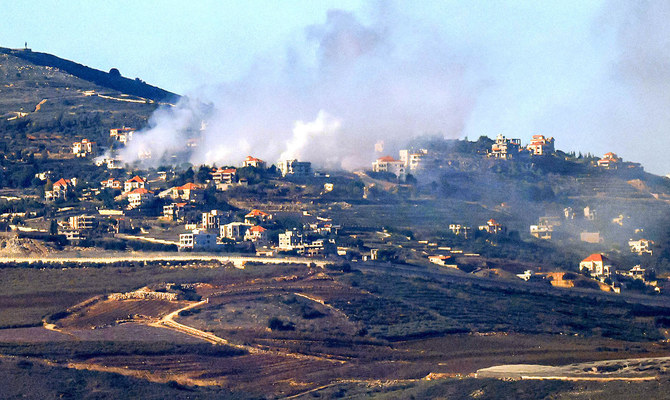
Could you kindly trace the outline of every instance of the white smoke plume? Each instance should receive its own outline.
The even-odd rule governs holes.
[[[186,161],[196,164],[236,165],[248,154],[273,162],[286,158],[296,158],[324,166],[350,169],[367,165],[376,157],[375,144],[383,140],[387,152],[395,151],[416,135],[439,132],[448,137],[459,137],[474,103],[474,86],[465,61],[454,54],[435,32],[403,19],[388,8],[380,8],[370,23],[364,24],[351,13],[339,10],[329,10],[325,23],[306,27],[303,39],[291,44],[278,55],[266,55],[239,81],[214,85],[185,97],[172,109],[160,109],[151,119],[148,129],[138,134],[122,154],[124,161],[133,162],[148,150],[153,164]],[[185,148],[189,138],[198,145]],[[204,120],[206,129],[199,130]]]

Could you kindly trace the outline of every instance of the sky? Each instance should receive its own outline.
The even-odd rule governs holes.
[[[534,133],[554,136],[559,149],[601,155],[611,150],[629,161],[641,162],[650,173],[670,174],[670,163],[664,153],[669,144],[670,69],[670,1],[612,0],[537,2],[511,0],[395,2],[354,0],[220,1],[39,1],[23,2],[0,0],[4,16],[0,29],[0,47],[30,47],[103,70],[118,68],[122,74],[196,99],[211,106],[205,110],[193,102],[157,114],[144,145],[151,145],[157,136],[180,138],[179,132],[205,120],[209,128],[202,138],[210,152],[193,155],[193,162],[232,162],[234,155],[223,145],[235,138],[234,147],[246,151],[257,150],[262,157],[312,157],[326,164],[354,168],[375,159],[374,144],[383,141],[386,153],[398,150],[404,139],[424,134],[438,134],[451,138],[505,135],[527,142]]]

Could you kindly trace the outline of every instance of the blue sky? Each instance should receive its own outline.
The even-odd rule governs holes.
[[[182,94],[196,93],[221,84],[244,82],[254,73],[283,67],[294,52],[305,65],[317,65],[319,48],[307,33],[315,26],[325,26],[329,9],[347,10],[365,28],[383,21],[397,37],[387,42],[398,51],[413,51],[413,42],[405,37],[419,38],[423,51],[434,41],[446,64],[459,67],[467,110],[460,116],[462,124],[456,136],[473,138],[501,133],[527,141],[535,133],[556,136],[557,148],[601,154],[612,150],[629,160],[641,162],[652,172],[663,174],[670,172],[670,166],[662,153],[642,148],[638,139],[643,136],[655,149],[670,146],[666,128],[670,127],[670,119],[661,116],[670,101],[662,82],[670,80],[665,24],[670,13],[667,1],[612,1],[608,0],[539,2],[523,1],[441,1],[407,2],[302,0],[282,1],[100,1],[2,1],[3,22],[0,26],[0,47],[22,47],[27,40],[29,47],[103,70],[118,68],[125,77],[139,77],[149,83]],[[658,80],[648,81],[650,67]]]

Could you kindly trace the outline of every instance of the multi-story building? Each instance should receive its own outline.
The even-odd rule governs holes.
[[[277,164],[282,176],[306,177],[312,175],[311,162],[302,162],[295,159],[287,160],[281,161]]]
[[[622,159],[612,152],[607,152],[601,159],[597,161],[597,167],[605,169],[617,169],[622,162]]]
[[[265,169],[266,167],[266,162],[260,159],[251,156],[247,156],[243,163],[243,167],[252,167],[256,168]]]
[[[138,188],[133,190],[127,194],[127,198],[129,203],[129,208],[133,209],[138,208],[153,200],[154,197],[153,192],[148,190],[144,188]]]
[[[521,143],[520,139],[509,139],[500,133],[496,138],[495,142],[492,146],[491,150],[488,155],[490,157],[502,159],[510,159],[515,157],[519,155]]]
[[[584,270],[588,271],[591,276],[597,278],[610,276],[612,268],[610,261],[602,254],[594,253],[585,259],[581,261],[579,267],[580,271]]]
[[[201,215],[201,227],[206,230],[214,230],[218,232],[220,228],[229,216],[229,213],[218,210],[212,210],[208,212],[203,212]]]
[[[81,142],[77,142],[73,143],[72,150],[73,154],[77,157],[86,157],[91,155],[95,155],[97,152],[97,146],[96,142],[92,142],[87,139],[83,139]]]
[[[400,161],[402,161],[406,167],[406,171],[416,171],[420,170],[424,167],[423,162],[424,159],[429,152],[425,149],[421,149],[417,151],[412,152],[406,149],[399,151]]]
[[[245,223],[254,224],[260,224],[265,223],[272,219],[273,215],[257,209],[254,209],[244,216],[244,220],[245,218]]]
[[[542,135],[533,135],[530,144],[527,145],[526,149],[533,155],[544,155],[551,154],[555,152],[555,147],[554,143],[555,141],[553,137],[546,138]]]
[[[217,247],[217,235],[213,233],[210,233],[196,229],[188,233],[180,234],[179,241],[179,249],[204,250],[215,250]]]
[[[506,227],[505,227],[497,222],[493,219],[491,219],[487,221],[486,225],[479,226],[479,230],[484,231],[490,234],[498,234],[503,233],[506,231]]]
[[[400,160],[397,160],[390,156],[379,157],[372,165],[373,172],[389,172],[395,175],[400,178],[405,176],[407,170],[404,162]]]
[[[652,255],[654,251],[650,248],[654,243],[653,241],[645,239],[634,240],[630,239],[628,243],[630,247],[631,252],[639,255],[646,254]]]
[[[223,238],[234,240],[239,240],[245,237],[247,230],[255,225],[241,222],[232,222],[227,224],[220,226],[220,232],[219,236]]]
[[[247,241],[257,242],[260,241],[267,241],[267,230],[260,226],[255,225],[250,227],[246,232],[244,236],[244,240]]]
[[[285,250],[290,251],[303,246],[303,235],[294,230],[288,230],[283,233],[279,233],[279,243],[278,248],[281,250]]]
[[[145,188],[146,182],[143,178],[136,175],[132,178],[124,182],[124,192],[129,192],[135,189],[141,188]]]
[[[472,228],[464,225],[458,224],[450,224],[449,226],[449,230],[454,234],[458,236],[462,236],[467,239],[471,236],[472,232]]]
[[[110,137],[115,140],[121,143],[125,144],[132,140],[132,137],[136,129],[123,127],[119,128],[110,129]]]
[[[73,216],[69,217],[68,222],[69,228],[75,230],[88,230],[93,229],[97,226],[98,222],[94,215],[79,215],[77,216]]]

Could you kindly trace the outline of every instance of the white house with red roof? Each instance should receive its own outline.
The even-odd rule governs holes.
[[[213,170],[212,175],[212,180],[217,184],[230,184],[235,183],[236,179],[236,172],[237,172],[236,168],[219,168]]]
[[[389,172],[399,177],[404,176],[406,172],[406,167],[405,162],[401,160],[397,160],[390,156],[384,156],[379,158],[372,164],[372,168],[373,172]]]
[[[506,231],[506,227],[500,224],[495,220],[491,219],[487,221],[486,225],[479,226],[479,230],[484,231],[490,234],[496,234],[503,233]]]
[[[245,215],[245,223],[249,223],[258,224],[267,222],[272,219],[272,214],[267,213],[257,209],[252,210],[252,211]]]
[[[136,175],[132,178],[124,182],[124,192],[130,192],[134,190],[135,189],[141,188],[145,188],[146,182],[146,180],[141,177]]]
[[[610,261],[603,255],[599,253],[595,253],[581,261],[579,267],[580,271],[587,270],[592,277],[609,277],[613,268]]]
[[[153,192],[148,190],[144,188],[137,188],[126,194],[131,209],[140,207],[150,201],[153,200],[154,196]]]
[[[247,156],[244,161],[243,163],[243,167],[266,168],[266,162],[260,159],[251,156]]]
[[[249,228],[246,232],[244,238],[245,241],[253,241],[251,242],[266,241],[267,239],[267,230],[260,226],[256,225]]]
[[[53,201],[59,199],[67,200],[68,194],[71,193],[77,182],[77,178],[67,179],[61,178],[53,184],[52,190],[45,191],[45,200],[49,201]]]
[[[531,140],[526,149],[533,155],[543,155],[550,154],[555,152],[555,147],[554,143],[555,141],[553,137],[546,138],[542,135],[533,135]]]
[[[608,152],[599,160],[597,162],[598,167],[605,169],[617,169],[620,164],[622,163],[622,159],[612,152]]]

